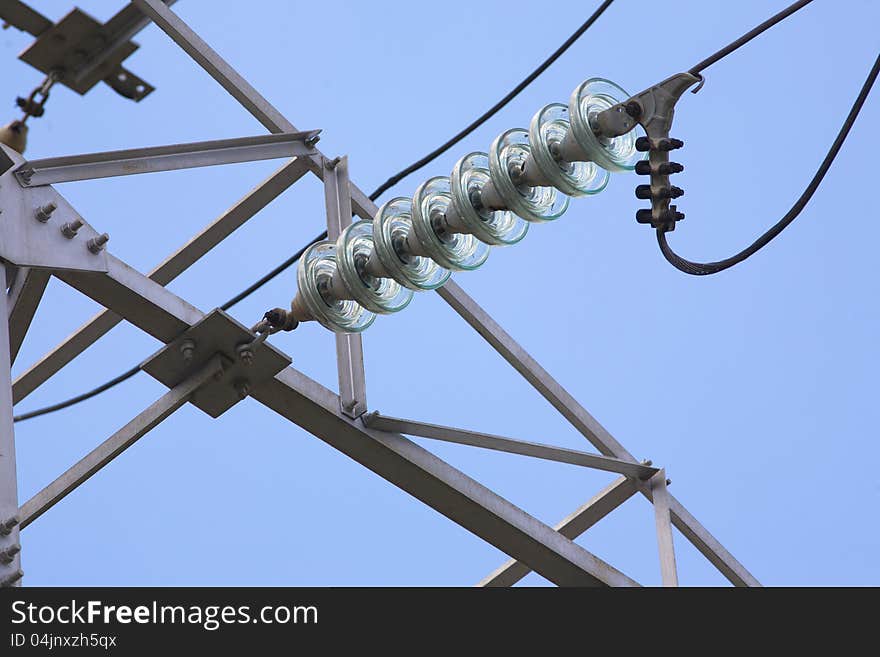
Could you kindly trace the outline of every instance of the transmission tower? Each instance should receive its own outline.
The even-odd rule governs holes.
[[[7,266],[0,271],[7,293],[2,302],[10,322],[2,324],[0,367],[0,578],[5,586],[23,583],[19,533],[184,404],[191,403],[215,419],[247,396],[283,416],[511,557],[480,583],[486,586],[510,586],[533,570],[557,585],[636,586],[632,579],[573,540],[638,493],[653,504],[662,584],[678,585],[672,528],[678,529],[733,585],[758,586],[757,580],[669,492],[664,468],[638,460],[448,276],[427,285],[352,292],[352,280],[372,272],[380,280],[412,279],[386,256],[370,262],[369,253],[348,271],[340,263],[350,244],[368,234],[375,236],[382,221],[400,217],[388,203],[379,208],[349,179],[347,158],[327,157],[317,148],[318,131],[299,131],[161,0],[134,0],[124,24],[93,58],[90,84],[130,82],[134,75],[120,68],[131,37],[151,20],[268,130],[269,135],[31,160],[3,144],[0,165],[0,255]],[[431,288],[594,447],[596,452],[579,451],[383,415],[368,409],[361,336],[364,313],[388,312],[388,304],[414,287]],[[166,345],[140,366],[169,390],[28,501],[18,501],[12,407],[124,319]],[[273,158],[287,160],[276,172],[150,273],[143,274],[108,252],[108,235],[100,233],[52,186],[58,183]],[[253,328],[242,324],[220,309],[205,313],[164,287],[307,173],[324,182],[328,239],[300,261],[300,301],[289,311],[271,312]],[[619,477],[554,527],[543,523],[409,439],[407,434],[617,473]],[[673,225],[680,218],[669,202],[677,194],[669,184],[669,152],[678,146],[668,135],[674,99],[699,79],[683,73],[632,98],[643,105],[603,106],[601,125],[569,124],[598,136],[590,153],[598,168],[632,170],[638,161],[653,180],[644,197],[653,201],[644,221],[656,226]],[[13,382],[10,370],[50,276],[54,276],[106,308]],[[290,365],[291,359],[271,343],[270,334],[311,318],[335,330],[339,388],[332,392]],[[550,150],[504,170],[525,186],[569,185],[569,195],[583,190],[584,178],[553,179]],[[427,181],[410,212],[411,235],[432,225],[430,212],[418,224],[419,200],[456,197],[459,222],[449,234],[471,236],[481,230],[453,190],[432,188]],[[401,247],[413,258],[438,259],[445,270],[470,268],[448,255],[449,240],[433,243],[422,234]],[[635,141],[633,129],[639,121],[648,128],[639,149],[651,156],[626,154],[619,160],[598,161],[609,140],[624,136]],[[484,169],[495,190],[494,204],[485,182],[481,207],[489,213],[510,211],[510,192],[491,162]],[[502,158],[530,135],[504,133],[510,137],[488,156]],[[307,287],[316,261],[332,268],[323,284]],[[648,101],[669,112],[669,122],[647,122]],[[151,87],[138,79],[134,93],[143,96]],[[517,215],[536,211],[532,205],[512,210]],[[107,27],[81,21],[83,30]],[[41,66],[49,76],[56,68],[51,62]],[[511,237],[496,231],[485,239]],[[348,324],[354,311],[362,324]],[[71,84],[67,74],[52,81]],[[569,155],[579,145],[569,141]],[[353,215],[367,224],[352,223]]]

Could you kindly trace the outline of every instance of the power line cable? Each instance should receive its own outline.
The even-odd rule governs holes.
[[[686,260],[675,254],[669,246],[663,231],[658,230],[657,235],[661,250],[669,262],[686,273],[701,275],[723,270],[743,260],[769,242],[797,217],[819,186],[846,138],[877,76],[880,61],[879,57],[828,154],[810,184],[787,215],[744,251],[726,260],[714,263],[697,263]],[[463,139],[501,109],[567,50],[595,21],[614,0],[606,0],[582,26],[540,66],[488,111],[444,144],[413,164],[391,177],[370,195],[370,200],[375,200],[397,182],[426,165]],[[698,74],[811,2],[813,0],[799,0],[690,69],[691,74]],[[137,366],[91,390],[59,403],[15,416],[14,422],[22,421],[64,409],[96,396],[134,376],[141,369]],[[227,310],[247,297],[297,262],[308,247],[328,237],[324,231],[279,265],[221,306],[222,310]]]
[[[593,24],[611,4],[614,0],[605,0],[593,14],[553,53],[530,74],[517,85],[506,95],[482,115],[446,142],[428,154],[392,176],[376,189],[371,196],[373,200],[406,177],[422,168],[465,138],[498,112],[538,77],[576,42]]]
[[[695,275],[711,275],[729,268],[743,261],[765,246],[795,220],[811,199],[830,168],[848,135],[868,96],[880,70],[880,55],[878,55],[848,115],[824,159],[809,184],[788,212],[774,225],[749,246],[733,256],[717,262],[703,263],[692,262],[677,255],[668,244],[665,231],[661,229],[657,229],[657,238],[661,251],[668,262],[684,273]]]
[[[727,56],[765,31],[783,20],[811,2],[813,0],[799,0],[765,21],[712,55],[703,60],[690,69],[689,72],[694,75],[699,75],[701,71]]]
[[[139,365],[130,369],[116,377],[102,384],[91,390],[68,399],[64,401],[21,414],[13,416],[13,422],[19,422],[54,412],[59,411],[94,397],[131,378],[141,370]]]
[[[605,0],[587,20],[555,51],[531,73],[487,111],[458,133],[440,146],[412,164],[392,176],[369,195],[370,200],[374,201],[404,178],[424,167],[464,139],[504,107],[538,77],[578,40],[612,3],[614,0]],[[257,290],[297,262],[308,247],[327,238],[327,232],[324,231],[295,253],[235,297],[233,303],[237,303]]]
[[[615,0],[605,0],[594,13],[555,51],[530,74],[499,101],[478,118],[442,145],[419,160],[392,176],[370,194],[369,198],[374,201],[383,193],[407,176],[422,168],[454,146],[484,123],[505,106],[550,66],[583,35]],[[129,379],[140,371],[139,365],[89,391],[55,404],[14,416],[13,421],[18,422],[61,410],[92,398]],[[223,304],[220,308],[225,311],[249,296],[297,262],[310,246],[327,238],[327,232],[324,231],[288,258],[259,279]]]

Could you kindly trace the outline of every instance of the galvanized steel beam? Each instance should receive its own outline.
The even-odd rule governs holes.
[[[167,171],[298,156],[309,156],[315,153],[314,144],[306,142],[315,138],[319,131],[307,131],[208,141],[49,158],[26,161],[13,173],[23,187],[31,187],[76,181]]]
[[[305,158],[295,158],[281,167],[179,249],[160,264],[148,275],[150,279],[162,285],[167,285],[302,177],[308,170]],[[13,399],[16,404],[26,397],[72,360],[122,321],[121,317],[109,310],[102,310],[27,370],[18,376],[13,383]]]
[[[645,480],[657,473],[659,469],[647,465],[555,446],[512,439],[491,434],[384,416],[376,412],[364,416],[363,421],[369,427],[377,430],[397,432],[409,435],[504,452],[596,469]]]
[[[9,330],[10,360],[14,362],[51,276],[50,271],[23,267],[18,269],[16,276],[8,292],[7,306]]]
[[[635,482],[631,478],[623,477],[616,480],[555,526],[554,529],[567,538],[573,540],[585,532],[599,521],[636,494],[637,490]],[[507,587],[512,586],[528,575],[533,570],[521,562],[511,559],[479,582],[476,586],[485,587]]]
[[[192,394],[222,370],[220,357],[214,357],[199,372],[188,378],[170,390],[43,489],[22,505],[19,511],[20,525],[23,529],[78,487],[145,435],[189,400]]]

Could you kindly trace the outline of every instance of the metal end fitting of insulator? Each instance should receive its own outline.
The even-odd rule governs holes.
[[[674,230],[676,222],[685,217],[670,201],[683,195],[685,191],[670,183],[669,176],[683,171],[684,167],[679,163],[669,161],[669,153],[684,146],[684,141],[669,136],[673,121],[675,104],[686,90],[702,82],[702,78],[690,73],[681,73],[672,76],[663,81],[600,113],[597,118],[599,125],[608,125],[610,129],[616,121],[623,130],[628,119],[642,126],[646,134],[636,139],[635,149],[647,154],[647,158],[635,164],[635,172],[640,175],[650,176],[650,184],[636,187],[636,198],[651,200],[651,208],[638,210],[636,216],[637,222],[648,224],[664,232]]]
[[[264,318],[275,331],[291,331],[298,327],[299,322],[293,315],[293,313],[282,308],[275,308],[268,311],[264,314]]]

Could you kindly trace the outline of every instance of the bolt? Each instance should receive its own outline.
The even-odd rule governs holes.
[[[636,214],[636,219],[638,223],[647,224],[653,224],[653,214],[651,209],[639,209]]]
[[[109,236],[106,232],[96,237],[89,240],[88,239],[87,246],[91,253],[96,254],[100,253],[103,249],[105,244],[109,241]]]
[[[15,555],[21,551],[21,546],[18,544],[13,544],[7,548],[0,551],[0,563],[7,565],[11,563],[14,559]]]
[[[668,175],[682,172],[685,168],[680,163],[672,162],[668,162],[661,163],[654,169],[652,169],[650,162],[645,160],[641,160],[635,164],[635,172],[640,175],[647,175],[655,173],[661,175]]]
[[[341,160],[341,157],[335,157],[334,159],[325,161],[326,167],[329,169],[335,169]]]
[[[652,195],[651,185],[638,185],[635,189],[635,194],[636,198],[643,199],[650,199]]]
[[[682,140],[674,138],[661,138],[657,143],[656,150],[663,151],[669,151],[678,149],[683,147],[684,143]]]
[[[52,214],[57,208],[56,203],[50,201],[50,202],[38,208],[35,213],[35,218],[39,221],[43,223],[47,222]]]
[[[628,115],[634,119],[638,119],[642,113],[642,108],[640,104],[636,101],[631,101],[626,104],[624,109]]]
[[[192,362],[194,352],[196,347],[196,343],[191,339],[186,339],[181,343],[180,348],[180,352],[182,355],[184,363],[188,364]]]
[[[16,514],[0,524],[0,536],[6,536],[10,534],[14,527],[18,525],[20,520],[19,516]]]
[[[250,394],[251,388],[250,383],[246,380],[239,380],[234,383],[234,387],[239,396],[239,398],[243,400]]]
[[[650,459],[644,459],[643,461],[642,459],[642,464],[646,466],[651,466],[652,464],[652,460]]]
[[[685,193],[680,187],[674,186],[659,187],[655,192],[651,185],[638,185],[635,189],[635,196],[640,199],[655,199],[678,198]]]
[[[252,364],[254,356],[253,350],[248,343],[240,345],[236,348],[237,355],[244,365],[249,366]]]
[[[316,134],[311,136],[307,138],[304,142],[307,146],[313,146],[320,140],[320,136]]]
[[[81,219],[75,219],[74,221],[63,224],[60,229],[63,235],[69,239],[71,239],[75,237],[78,231],[84,224]]]
[[[20,568],[18,570],[4,578],[5,579],[0,580],[0,588],[11,587],[22,578],[24,573]]]
[[[665,215],[665,221],[679,221],[685,218],[684,213],[677,211],[677,206],[671,205],[667,211]]]
[[[671,479],[667,478],[666,480],[666,484],[667,486],[671,485],[672,481]]]

